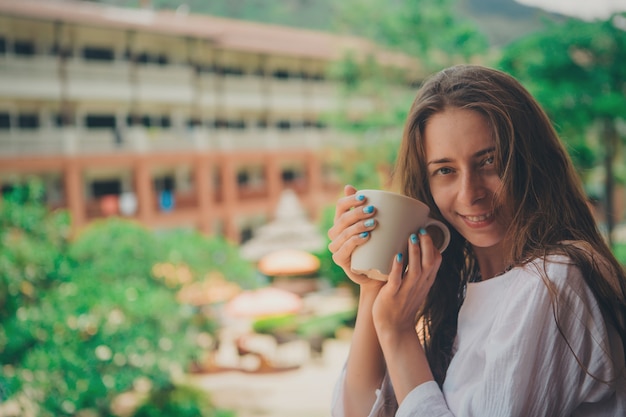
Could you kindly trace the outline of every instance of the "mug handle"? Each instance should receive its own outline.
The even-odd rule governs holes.
[[[446,249],[450,241],[450,232],[447,226],[442,222],[438,220],[434,219],[429,219],[423,227],[426,228],[434,226],[440,230],[443,236],[443,240],[437,249],[442,252]]]

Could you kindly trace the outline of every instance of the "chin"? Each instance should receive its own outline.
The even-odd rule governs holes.
[[[503,238],[499,237],[497,238],[479,238],[467,239],[470,244],[474,247],[483,248],[491,248],[497,246],[501,244],[503,240]]]

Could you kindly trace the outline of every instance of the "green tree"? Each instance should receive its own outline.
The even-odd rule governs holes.
[[[181,282],[165,281],[153,273],[155,265],[168,262],[190,266],[194,276],[201,276],[211,270],[217,270],[227,277],[233,275],[249,280],[252,268],[236,256],[235,247],[217,240],[204,240],[200,235],[179,233],[158,235],[131,221],[113,218],[93,223],[72,240],[69,239],[69,218],[65,212],[49,213],[41,202],[41,186],[33,184],[0,200],[0,281],[0,295],[5,306],[0,321],[0,392],[2,398],[23,399],[36,406],[37,416],[71,416],[87,411],[99,416],[113,416],[112,404],[119,394],[129,392],[166,392],[177,384],[192,361],[197,359],[216,325],[199,308],[179,303],[176,297]]]
[[[487,37],[477,29],[476,25],[459,15],[456,0],[346,0],[337,3],[335,26],[339,32],[352,34],[370,39],[381,45],[407,54],[418,59],[430,70],[449,65],[451,62],[468,61],[471,57],[484,53],[488,47]]]
[[[524,38],[510,45],[504,50],[500,63],[501,68],[520,79],[538,99],[555,122],[555,126],[570,146],[571,154],[582,174],[597,166],[602,166],[604,170],[604,199],[607,223],[607,231],[610,242],[614,224],[613,210],[616,175],[616,161],[622,161],[619,165],[623,171],[622,147],[626,134],[623,128],[626,114],[626,60],[626,14],[618,14],[605,21],[586,22],[572,19],[562,23],[551,23],[545,30]]]

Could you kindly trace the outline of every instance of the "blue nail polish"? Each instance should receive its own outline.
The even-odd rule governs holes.
[[[364,222],[364,226],[370,228],[368,227],[373,227],[374,225],[374,219],[369,219]]]
[[[403,257],[402,253],[398,253],[396,256],[396,261],[398,262],[402,262],[402,257]]]
[[[365,238],[369,236],[369,232],[363,232],[359,234],[360,239],[361,238]]]
[[[419,229],[419,234],[422,235],[426,235],[427,233],[426,229],[422,228]]]
[[[363,201],[365,198],[365,196],[361,194],[360,194],[356,196],[356,199],[359,201]]]
[[[410,236],[410,240],[412,244],[417,244],[418,239],[417,238],[416,234],[411,234]]]
[[[364,213],[369,214],[373,212],[374,208],[372,205],[369,205],[365,207],[364,206],[363,211]]]

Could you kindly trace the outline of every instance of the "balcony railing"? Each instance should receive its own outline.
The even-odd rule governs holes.
[[[148,65],[134,66],[127,61],[95,62],[72,58],[63,63],[55,56],[38,56],[24,57],[12,55],[0,56],[0,90],[4,95],[21,99],[36,99],[82,101],[96,102],[101,100],[130,102],[135,101],[147,103],[162,102],[173,104],[188,104],[195,103],[212,108],[217,106],[227,111],[232,109],[247,110],[261,110],[269,108],[275,112],[300,110],[320,112],[338,110],[338,85],[331,81],[317,81],[297,79],[283,80],[252,75],[233,76],[210,73],[196,75],[192,67],[179,65]],[[367,99],[358,99],[358,108],[370,106]]]
[[[284,130],[269,128],[265,129],[221,130],[198,128],[184,130],[135,127],[116,131],[112,129],[85,129],[70,127],[72,128],[46,128],[26,130],[0,131],[0,158],[30,155],[79,155],[83,154],[132,152],[145,153],[169,151],[210,150],[236,151],[249,150],[322,149],[330,146],[339,148],[353,146],[357,138],[328,129],[321,131],[303,128]]]

